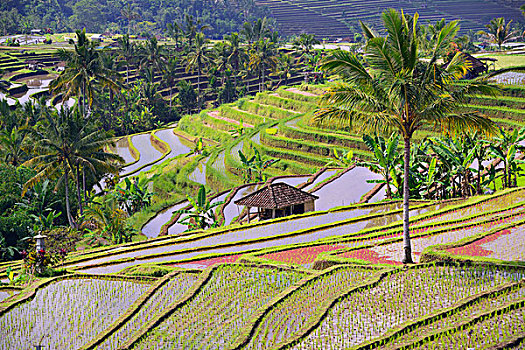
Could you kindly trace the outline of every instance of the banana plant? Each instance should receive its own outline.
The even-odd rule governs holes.
[[[279,159],[274,159],[264,160],[261,155],[259,151],[255,148],[253,148],[254,152],[253,156],[249,158],[240,150],[238,151],[239,157],[241,161],[245,184],[254,181],[258,182],[266,180],[266,176],[264,173],[265,170],[279,161]]]
[[[187,226],[189,231],[198,229],[203,230],[210,228],[214,228],[220,226],[214,209],[224,203],[224,201],[219,201],[212,203],[206,196],[205,186],[201,185],[196,196],[194,197],[187,195],[187,198],[193,208],[174,211],[174,214],[186,214],[184,218],[180,221],[180,223]]]
[[[341,164],[345,167],[349,167],[351,165],[355,163],[355,161],[353,158],[354,153],[350,150],[343,150],[340,154],[334,147],[333,152],[334,158]]]
[[[518,159],[517,161],[518,152],[525,152],[525,147],[523,144],[525,141],[525,127],[518,129],[514,129],[514,131],[508,133],[503,129],[499,127],[499,135],[493,139],[497,143],[490,146],[490,150],[493,156],[502,161],[504,165],[503,172],[503,186],[507,188],[510,187],[517,186],[517,179]]]
[[[239,120],[239,124],[233,129],[229,130],[230,133],[232,137],[240,137],[244,135],[245,131],[245,130],[242,118]]]
[[[114,195],[120,206],[124,208],[128,215],[130,216],[148,206],[151,204],[151,197],[155,194],[148,190],[148,184],[157,176],[156,174],[153,178],[140,177],[136,177],[131,180],[127,178],[124,179],[124,186],[120,185],[117,185],[114,191]]]
[[[374,155],[374,162],[359,162],[358,165],[367,167],[372,171],[381,174],[384,179],[376,180],[366,180],[370,183],[385,183],[386,187],[386,195],[390,200],[392,197],[392,184],[399,190],[399,182],[395,173],[395,168],[400,166],[402,158],[398,150],[399,140],[400,138],[398,134],[393,133],[386,141],[384,137],[376,134],[372,136],[368,135],[363,135],[363,141],[369,149]],[[397,178],[393,181],[391,180]]]

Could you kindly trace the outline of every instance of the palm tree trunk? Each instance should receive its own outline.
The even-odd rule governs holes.
[[[80,213],[80,215],[83,215],[83,202],[81,197],[80,174],[80,169],[78,164],[77,163],[76,170],[76,179],[77,195],[77,199],[79,207]]]
[[[82,176],[82,183],[83,189],[84,203],[87,204],[88,197],[86,187],[86,179],[85,170],[83,167]]]
[[[410,151],[410,138],[406,137],[404,140],[404,171],[403,194],[403,240],[404,254],[403,263],[406,264],[413,263],[412,257],[410,236],[409,231],[409,198],[410,194],[409,185],[409,173]]]
[[[73,219],[71,213],[69,197],[69,192],[68,173],[67,166],[65,158],[63,161],[64,167],[64,181],[65,191],[66,209],[66,213],[68,220],[69,224],[72,228],[76,228],[76,224]]]
[[[198,91],[197,102],[199,110],[201,106],[200,103],[200,97],[201,93],[200,86],[200,75],[201,73],[200,64],[198,64]]]

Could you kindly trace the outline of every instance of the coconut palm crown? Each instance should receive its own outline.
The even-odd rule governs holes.
[[[363,131],[374,132],[397,131],[404,140],[404,155],[403,214],[404,263],[413,263],[409,231],[409,168],[411,141],[415,132],[424,127],[432,126],[447,132],[477,130],[489,133],[494,132],[494,125],[488,118],[474,113],[462,110],[461,106],[466,103],[470,95],[478,93],[496,94],[497,90],[488,86],[482,80],[466,83],[456,81],[465,74],[469,64],[459,52],[444,69],[437,62],[459,29],[456,22],[451,22],[440,29],[429,57],[422,59],[418,45],[418,14],[411,17],[390,8],[381,15],[385,28],[385,36],[380,36],[369,27],[361,23],[367,41],[364,55],[362,59],[350,52],[336,51],[324,60],[321,68],[330,73],[339,75],[342,79],[330,87],[320,102],[320,107],[315,116],[316,121],[320,123],[341,123],[351,127],[359,126]]]

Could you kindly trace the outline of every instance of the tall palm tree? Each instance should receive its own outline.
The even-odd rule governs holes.
[[[233,33],[230,35],[225,37],[226,43],[229,47],[229,51],[228,62],[233,71],[234,79],[234,86],[237,87],[237,77],[240,73],[241,68],[243,67],[248,58],[246,51],[241,44],[241,38],[238,33]]]
[[[134,20],[139,19],[140,17],[138,13],[132,8],[130,3],[128,3],[121,11],[121,16],[127,20],[127,26],[128,24],[127,32],[128,37],[130,33],[131,21]]]
[[[45,120],[41,127],[33,129],[32,136],[34,140],[34,153],[37,155],[23,164],[27,166],[34,166],[38,172],[35,176],[27,181],[23,189],[23,195],[30,188],[36,184],[48,178],[61,178],[57,183],[57,187],[64,184],[65,196],[66,213],[68,221],[71,227],[76,227],[76,223],[72,215],[71,210],[69,192],[69,181],[71,170],[70,166],[72,157],[71,139],[72,135],[71,130],[72,123],[71,116],[72,113],[67,109],[62,108],[59,112],[46,113]]]
[[[16,127],[9,131],[6,129],[2,129],[0,132],[0,154],[3,153],[5,161],[16,167],[20,165],[27,157],[27,154],[25,150],[26,142],[26,137],[29,132],[29,128],[26,126],[19,127],[21,128]]]
[[[126,84],[130,83],[129,82],[129,72],[130,66],[133,62],[136,57],[137,51],[136,45],[131,42],[128,34],[121,36],[117,40],[118,47],[118,51],[119,58],[124,60],[126,64]]]
[[[199,32],[195,37],[195,44],[193,50],[188,53],[185,59],[186,63],[186,72],[194,71],[197,70],[197,86],[198,94],[197,98],[198,106],[201,107],[201,85],[200,80],[203,68],[205,67],[207,63],[211,62],[212,58],[208,45],[208,41],[202,32]]]
[[[442,69],[436,62],[443,45],[457,30],[455,23],[451,23],[442,28],[439,37],[429,60],[422,60],[419,55],[417,33],[417,13],[413,18],[390,8],[381,15],[386,31],[386,37],[381,37],[367,26],[361,23],[367,42],[365,49],[364,62],[354,54],[339,50],[326,59],[322,67],[326,71],[340,75],[343,81],[333,85],[323,97],[316,119],[320,122],[339,121],[351,126],[357,122],[365,131],[380,132],[386,129],[397,130],[404,141],[403,205],[404,209],[403,221],[404,263],[412,263],[411,243],[409,233],[409,176],[411,141],[415,132],[428,124],[436,125],[444,129],[455,130],[459,128],[464,130],[473,129],[489,132],[494,132],[493,123],[487,118],[471,113],[464,113],[458,109],[471,93],[481,93],[494,94],[495,90],[480,82],[457,85],[450,84],[466,72],[466,62],[461,54],[457,54],[446,69]]]
[[[253,44],[250,53],[249,61],[248,65],[251,70],[257,72],[259,79],[259,92],[261,92],[263,87],[265,83],[265,77],[268,70],[273,72],[276,68],[278,63],[278,59],[275,52],[275,44],[268,39],[261,39]]]
[[[510,20],[507,24],[504,17],[492,19],[489,24],[486,25],[487,31],[479,31],[478,34],[482,35],[486,38],[491,42],[497,44],[500,50],[504,44],[510,41],[517,39],[519,36],[516,35],[517,32],[511,30],[510,26],[513,20]]]
[[[148,66],[153,68],[160,72],[163,70],[165,64],[166,54],[164,46],[158,44],[157,38],[153,36],[141,47],[140,54],[141,57],[140,62],[140,67],[143,68]]]
[[[320,41],[316,39],[314,34],[311,34],[301,33],[299,37],[298,37],[294,40],[292,45],[293,49],[297,52],[303,57],[311,52],[316,44],[320,44]]]
[[[80,97],[80,104],[83,116],[85,117],[92,105],[95,93],[95,87],[102,84],[116,92],[120,91],[118,81],[120,77],[117,72],[105,68],[100,59],[95,43],[92,42],[86,37],[85,29],[81,31],[76,31],[77,38],[76,42],[70,39],[70,43],[74,45],[74,50],[59,49],[58,54],[61,59],[67,63],[65,69],[50,85],[50,90],[55,94],[62,92],[64,101],[70,97],[75,96]]]

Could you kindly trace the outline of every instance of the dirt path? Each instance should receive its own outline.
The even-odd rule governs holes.
[[[236,120],[221,116],[219,111],[210,111],[212,112],[208,112],[208,115],[213,118],[222,120],[238,125],[240,124],[240,122]],[[254,126],[243,121],[243,127],[251,128],[255,127]]]
[[[289,88],[285,90],[291,92],[298,94],[306,96],[317,97],[318,97],[318,95],[308,92],[300,90],[296,88]]]

